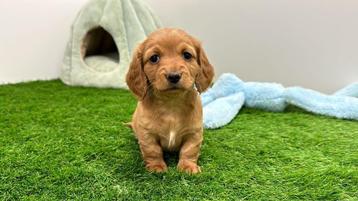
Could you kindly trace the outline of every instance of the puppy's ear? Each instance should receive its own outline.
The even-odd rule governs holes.
[[[143,57],[143,46],[144,45],[140,44],[135,51],[133,55],[132,60],[130,64],[129,69],[126,76],[126,82],[130,90],[136,95],[139,100],[143,99],[146,94],[148,86],[147,85],[147,79],[144,73],[142,57]]]
[[[194,43],[196,47],[197,55],[197,61],[200,67],[199,72],[196,78],[196,82],[195,83],[197,88],[200,93],[204,91],[210,86],[214,76],[214,71],[213,67],[210,63],[202,46],[198,40],[194,39]]]

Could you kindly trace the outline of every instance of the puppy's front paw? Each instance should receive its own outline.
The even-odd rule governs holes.
[[[159,162],[155,161],[157,162],[149,162],[146,164],[146,168],[149,172],[160,173],[167,171],[167,166],[164,161]]]
[[[189,160],[180,160],[177,167],[178,167],[179,171],[185,172],[191,174],[196,174],[201,172],[201,170],[199,166],[195,163]]]

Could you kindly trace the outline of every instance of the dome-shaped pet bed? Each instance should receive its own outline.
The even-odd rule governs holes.
[[[70,39],[67,45],[61,73],[61,80],[65,83],[70,85],[104,87],[127,88],[125,81],[125,77],[130,61],[132,52],[138,43],[145,39],[148,34],[160,27],[160,21],[153,13],[149,7],[141,0],[91,0],[79,13],[72,26]]]

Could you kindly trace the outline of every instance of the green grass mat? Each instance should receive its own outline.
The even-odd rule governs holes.
[[[192,200],[358,200],[358,122],[341,120],[314,115],[292,107],[282,113],[274,113],[244,108],[231,124],[216,130],[206,130],[204,142],[199,163],[204,171],[200,175],[190,176],[176,171],[176,158],[173,154],[168,158],[169,171],[164,174],[152,174],[145,171],[137,143],[130,129],[122,125],[122,122],[128,122],[135,107],[136,101],[128,91],[115,89],[99,89],[64,86],[59,80],[0,86],[0,200]]]

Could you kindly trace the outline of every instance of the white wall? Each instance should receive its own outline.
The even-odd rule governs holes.
[[[249,81],[273,81],[282,83],[286,85],[299,85],[316,89],[326,92],[331,92],[347,84],[358,80],[358,1],[352,0],[240,0],[148,0],[165,25],[169,26],[182,27],[202,40],[211,61],[215,66],[218,74],[225,72],[234,72],[243,79]],[[70,25],[80,7],[87,0],[0,0],[0,23],[2,27],[0,33],[0,82],[53,78],[58,77],[63,53],[68,37]]]
[[[49,1],[45,0],[0,0],[0,83],[9,82],[18,82],[26,80],[58,78],[64,50],[69,36],[71,24],[78,11],[86,0],[53,0]]]
[[[182,27],[202,40],[210,58],[217,69],[217,75],[226,72],[233,72],[243,79],[253,81],[273,81],[282,83],[286,85],[299,85],[327,92],[331,92],[350,83],[358,80],[358,0],[352,0],[227,0],[177,0],[173,1],[163,0],[149,0],[153,8],[159,15],[165,25]]]

